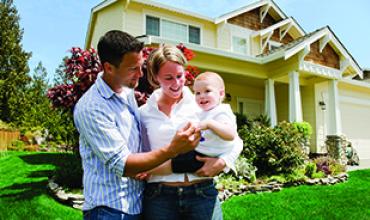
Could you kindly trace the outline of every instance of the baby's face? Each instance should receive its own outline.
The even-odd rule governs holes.
[[[221,96],[223,91],[219,88],[217,86],[213,85],[211,80],[195,80],[193,88],[197,104],[199,105],[199,107],[205,111],[208,111],[212,109],[221,103]]]

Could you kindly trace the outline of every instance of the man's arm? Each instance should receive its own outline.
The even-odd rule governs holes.
[[[177,131],[170,144],[164,147],[148,152],[144,153],[130,154],[126,161],[125,176],[134,176],[139,173],[145,171],[152,169],[181,153],[184,153],[194,149],[199,142],[200,138],[200,133],[198,129],[192,123],[188,123],[185,127]]]
[[[102,162],[105,164],[119,176],[134,176],[142,171],[149,170],[180,153],[186,152],[195,148],[200,139],[200,134],[198,129],[193,124],[189,124],[177,132],[170,144],[159,149],[149,152],[132,154],[127,146],[128,142],[122,135],[117,127],[113,116],[108,114],[110,111],[102,107],[87,111],[77,111],[74,115],[75,124],[80,134],[80,138],[82,138]]]

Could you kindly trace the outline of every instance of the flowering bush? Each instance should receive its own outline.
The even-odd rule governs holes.
[[[70,108],[74,106],[82,95],[86,92],[95,81],[97,77],[97,75],[102,69],[101,65],[98,58],[96,50],[92,48],[88,50],[83,50],[77,47],[73,47],[70,51],[72,54],[70,58],[65,59],[64,64],[65,64],[64,69],[65,75],[67,80],[66,84],[57,85],[54,87],[48,90],[47,96],[51,100],[54,107],[59,107]]]
[[[102,71],[102,67],[99,60],[96,50],[92,48],[88,50],[84,50],[78,47],[74,47],[70,50],[71,54],[71,57],[66,59],[64,63],[64,70],[67,83],[58,85],[48,90],[47,96],[51,100],[54,107],[59,108],[72,109],[79,99],[90,87],[95,82],[98,73]],[[145,104],[148,97],[153,92],[153,88],[149,83],[147,79],[147,65],[146,61],[150,53],[156,48],[146,47],[143,51],[144,64],[143,69],[144,76],[140,79],[138,88],[136,88],[135,95],[139,105]],[[187,87],[192,85],[195,77],[200,73],[197,67],[188,65],[185,70],[186,82]],[[188,62],[196,56],[193,51],[187,48],[182,44],[176,45],[183,53]]]

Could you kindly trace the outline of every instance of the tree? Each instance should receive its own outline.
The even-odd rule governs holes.
[[[13,4],[13,0],[2,0],[0,4],[0,79],[0,120],[10,122],[19,115],[19,98],[24,97],[25,88],[30,79],[30,78],[27,74],[29,70],[27,62],[31,55],[23,50],[21,42],[23,34],[23,29],[20,29],[18,12]]]

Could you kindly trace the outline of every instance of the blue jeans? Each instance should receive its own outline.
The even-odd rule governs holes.
[[[87,211],[83,211],[83,219],[86,220],[137,220],[141,219],[141,215],[130,215],[118,210],[105,206],[99,206]]]
[[[203,220],[209,220],[213,219],[218,220],[222,219],[222,213],[219,201],[217,197],[218,193],[212,180],[211,180],[184,187],[176,187],[168,186],[158,183],[148,183],[145,188],[144,193],[143,211],[144,219],[153,219],[158,220],[167,219],[182,220],[180,219]]]

